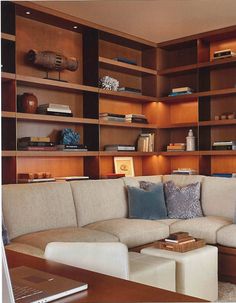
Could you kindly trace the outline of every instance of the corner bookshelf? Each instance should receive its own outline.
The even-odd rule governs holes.
[[[157,113],[161,117],[157,123],[160,141],[159,150],[163,151],[159,154],[167,158],[166,163],[169,173],[174,169],[181,167],[189,167],[197,170],[199,174],[232,173],[236,171],[236,162],[235,151],[229,150],[216,151],[211,148],[214,141],[231,141],[236,139],[236,128],[235,119],[215,120],[215,115],[220,115],[226,112],[236,112],[236,57],[213,60],[214,51],[230,48],[236,50],[236,25],[226,28],[158,44],[158,56],[159,60],[157,64],[158,76],[157,74],[159,108]],[[185,142],[185,138],[190,128],[192,128],[196,137],[197,148],[195,152],[165,152],[165,145],[171,142]],[[195,91],[189,95],[167,97],[173,87],[189,86]]]

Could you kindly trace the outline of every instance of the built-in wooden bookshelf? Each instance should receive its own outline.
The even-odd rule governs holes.
[[[197,170],[199,174],[227,173],[236,172],[236,151],[216,151],[211,148],[213,141],[236,140],[236,119],[215,120],[215,116],[227,112],[236,112],[236,57],[213,60],[214,51],[227,48],[236,49],[236,26],[182,38],[157,44],[152,42],[107,28],[61,13],[39,6],[32,2],[3,2],[2,6],[2,52],[3,64],[1,76],[2,90],[2,183],[17,183],[17,173],[36,171],[49,171],[54,176],[87,175],[91,178],[101,178],[114,171],[114,156],[133,157],[135,175],[169,174],[174,169],[181,167],[189,167]],[[81,137],[80,142],[88,146],[88,152],[36,151],[21,151],[17,149],[17,138],[25,136],[48,136],[56,142],[59,131],[67,127],[79,132]],[[61,78],[67,82],[44,79],[46,75],[45,70],[34,67],[26,62],[25,55],[30,49],[58,51],[63,50],[64,55],[79,58],[79,68],[76,72],[62,71]],[[38,105],[49,102],[69,105],[73,113],[73,117],[52,116],[19,112],[17,108],[17,96],[26,92],[32,93],[38,98]],[[155,147],[153,152],[113,152],[103,151],[106,144],[123,144],[136,145],[137,139],[141,133],[155,133]],[[98,117],[103,112],[122,114],[144,114],[148,120],[148,124],[106,121]],[[196,140],[196,150],[192,152],[166,152],[168,143],[185,142],[189,129],[193,129]],[[110,91],[99,88],[99,79],[108,75],[116,79],[121,86],[137,89],[140,93]],[[189,86],[194,90],[192,94],[177,96],[168,96],[173,87]],[[137,62],[133,64],[117,61],[119,57]],[[50,72],[50,78],[58,78],[58,72]]]

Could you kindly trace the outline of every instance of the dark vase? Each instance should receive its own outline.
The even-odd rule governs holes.
[[[38,106],[38,102],[37,98],[34,94],[30,93],[25,93],[22,95],[21,102],[21,108],[23,112],[28,113],[32,113],[32,114],[36,113],[37,108]]]

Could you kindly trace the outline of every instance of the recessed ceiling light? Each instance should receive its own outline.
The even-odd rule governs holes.
[[[32,13],[30,11],[26,11],[26,14],[29,15]]]
[[[72,27],[75,29],[77,29],[79,27],[75,25],[75,26]]]

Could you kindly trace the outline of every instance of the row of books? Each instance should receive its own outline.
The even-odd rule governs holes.
[[[137,150],[141,152],[154,152],[154,133],[143,133],[139,135],[137,145]]]
[[[72,117],[73,115],[71,110],[69,106],[67,105],[51,103],[46,103],[48,104],[42,104],[38,106],[37,111],[38,114],[49,115],[65,116]]]
[[[56,150],[63,151],[88,151],[87,147],[85,145],[81,144],[71,145],[73,144],[54,144],[56,143],[50,141],[50,137],[23,137],[18,139],[18,147],[20,150],[31,151],[58,151]]]
[[[105,112],[99,114],[99,118],[102,120],[109,121],[121,122],[138,123],[142,123],[147,124],[148,122],[148,121],[145,115],[141,114],[127,114],[127,115],[112,113]]]

